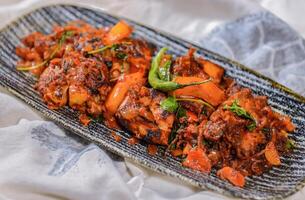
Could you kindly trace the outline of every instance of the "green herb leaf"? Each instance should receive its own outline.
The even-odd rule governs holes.
[[[256,122],[254,118],[243,108],[239,105],[237,100],[235,99],[231,106],[225,105],[222,109],[229,110],[234,113],[238,116],[243,118],[248,119],[254,121],[249,125],[247,127],[247,129],[250,131],[254,130],[256,127]]]
[[[110,45],[111,50],[113,51],[117,51],[119,49],[120,45],[118,44],[112,44],[114,45]]]
[[[162,109],[172,113],[176,111],[179,105],[178,104],[175,98],[171,96],[169,96],[169,97],[165,99],[162,101],[161,101],[160,105]]]
[[[263,129],[262,127],[262,132],[265,134],[270,134],[270,130],[271,132],[270,128],[264,127]]]
[[[177,119],[181,118],[186,116],[186,111],[182,106],[181,108],[180,104],[177,110],[176,115]]]
[[[256,127],[256,122],[254,121],[252,122],[248,125],[246,127],[249,131],[253,131]]]
[[[170,73],[171,61],[169,60],[165,62],[165,64],[161,67],[159,67],[158,72],[159,78],[164,81],[170,81],[170,77],[171,75]]]
[[[110,45],[104,46],[100,48],[87,52],[87,54],[93,54],[100,53],[108,49],[110,49],[114,51],[118,50],[119,46],[119,44],[112,44],[114,45]]]
[[[290,150],[294,148],[295,148],[295,142],[293,140],[289,139],[288,139],[286,143],[286,147],[289,151]]]
[[[127,58],[127,54],[122,52],[118,52],[117,51],[116,56],[118,59],[122,59],[122,60],[126,58]]]
[[[103,122],[104,120],[104,118],[102,114],[100,114],[100,115],[92,119],[95,121],[99,123]]]

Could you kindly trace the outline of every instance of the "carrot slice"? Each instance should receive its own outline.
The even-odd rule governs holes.
[[[222,179],[228,180],[230,182],[234,185],[239,187],[243,187],[245,184],[245,179],[243,175],[241,173],[234,169],[226,166],[221,169],[217,171],[217,175]]]
[[[129,37],[132,32],[132,28],[124,21],[119,21],[116,25],[111,28],[111,29],[107,34],[104,41],[107,44],[105,45],[110,45],[116,43],[121,40],[125,38]]]
[[[190,168],[196,170],[206,173],[209,173],[211,170],[211,163],[209,159],[205,153],[201,148],[195,148],[197,149],[192,149],[189,151],[185,161],[182,164],[182,165]]]
[[[277,150],[273,142],[269,142],[266,147],[265,150],[265,156],[268,162],[273,165],[280,165],[281,163],[279,155]]]
[[[112,114],[114,114],[124,99],[128,91],[131,86],[136,84],[139,83],[139,84],[144,82],[143,75],[144,74],[140,72],[136,72],[136,73],[125,75],[123,79],[119,80],[113,88],[107,98],[105,104],[106,109]]]
[[[177,96],[190,96],[202,99],[206,101],[214,106],[216,106],[223,102],[225,98],[225,94],[223,90],[218,87],[218,85],[212,82],[206,82],[208,83],[200,84],[201,85],[188,86],[174,91],[173,94]],[[188,83],[204,81],[204,79],[199,77],[177,77],[172,81],[182,84],[188,84]]]
[[[211,77],[212,77],[214,82],[218,83],[220,82],[222,78],[224,73],[224,69],[221,67],[209,61],[205,61],[204,64],[204,68],[203,68],[206,73]]]
[[[188,143],[187,143],[183,150],[182,154],[185,155],[187,155],[190,151],[192,148],[192,146]]]

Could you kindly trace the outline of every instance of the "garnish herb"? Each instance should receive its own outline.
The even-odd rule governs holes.
[[[105,46],[91,51],[87,52],[87,54],[94,54],[102,52],[108,49],[110,49],[114,51],[117,51],[119,48],[121,44],[129,45],[133,43],[127,42],[123,42],[120,44],[114,44]]]
[[[263,129],[262,127],[262,132],[265,134],[270,134],[270,130],[271,132],[270,128],[264,127]]]
[[[38,68],[43,66],[49,62],[49,61],[53,59],[56,54],[59,51],[66,40],[68,38],[72,36],[73,36],[74,32],[72,31],[65,31],[62,35],[58,42],[57,46],[47,59],[40,63],[33,66],[19,66],[18,65],[17,70],[24,71],[26,71]]]
[[[87,52],[87,54],[94,54],[102,52],[108,49],[116,50],[118,48],[118,44],[114,44],[112,45],[108,45],[101,48],[97,49]]]
[[[160,105],[162,109],[172,113],[176,111],[179,105],[178,104],[175,97],[171,96],[169,96],[169,97],[165,99],[162,101],[161,101]]]
[[[256,127],[256,122],[254,121],[252,122],[248,125],[246,127],[249,131],[253,131]]]
[[[170,96],[167,99],[163,100],[160,104],[162,109],[166,110],[170,112],[175,112],[177,109],[177,112],[180,110],[176,108],[180,108],[178,101],[186,101],[199,103],[203,105],[207,106],[214,109],[210,104],[200,99],[184,98],[177,98]],[[183,109],[182,106],[181,109]]]
[[[295,148],[295,142],[293,140],[289,139],[288,139],[286,143],[286,147],[289,151],[290,150],[294,148]]]
[[[186,114],[186,110],[182,107],[179,105],[179,106],[176,113],[176,117],[177,119],[187,116]]]
[[[252,123],[246,127],[250,131],[254,130],[256,127],[256,122],[254,118],[243,108],[239,105],[237,100],[234,100],[234,101],[231,106],[225,105],[222,109],[229,110],[234,113],[238,116],[246,119],[252,120]]]
[[[116,52],[116,56],[118,59],[122,59],[122,60],[126,58],[127,58],[127,54],[122,52],[118,52],[117,54]]]
[[[164,55],[168,48],[164,47],[163,47],[154,58],[152,62],[148,77],[148,81],[151,86],[155,89],[160,90],[166,92],[193,85],[197,85],[209,82],[212,80],[210,79],[199,82],[195,82],[187,84],[181,84],[171,81],[165,81],[161,79],[160,79],[158,71],[159,71],[159,66],[162,59]]]

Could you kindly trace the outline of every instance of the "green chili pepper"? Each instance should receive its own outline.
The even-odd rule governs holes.
[[[187,84],[181,84],[171,81],[165,81],[161,79],[160,78],[158,73],[159,71],[159,65],[164,55],[164,53],[169,49],[165,47],[163,47],[158,53],[153,60],[151,66],[148,77],[149,84],[155,89],[160,90],[164,92],[166,92],[174,90],[188,86],[197,85],[209,82],[212,79],[205,80],[200,82],[196,82]]]
[[[166,61],[164,65],[165,66],[159,67],[158,72],[159,78],[164,81],[170,81],[170,71],[171,61]]]

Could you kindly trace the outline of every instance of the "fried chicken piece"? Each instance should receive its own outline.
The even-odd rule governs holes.
[[[118,109],[116,116],[117,119],[122,126],[126,128],[134,134],[137,138],[145,140],[156,144],[167,145],[168,143],[168,138],[172,128],[174,120],[174,114],[168,112],[164,110],[160,107],[160,102],[166,98],[164,94],[153,89],[150,89],[143,86],[133,86],[129,91],[124,100]]]

